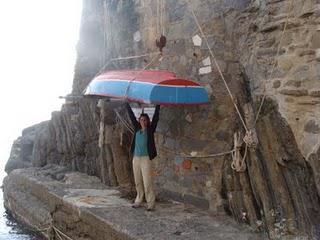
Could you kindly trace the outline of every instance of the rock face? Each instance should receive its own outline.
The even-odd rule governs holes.
[[[22,136],[17,139],[13,144],[8,162],[6,163],[5,170],[8,173],[15,169],[20,168],[24,168],[31,167],[33,166],[32,161],[33,163],[33,152],[36,148],[37,149],[34,145],[36,137],[36,135],[38,135],[46,129],[47,129],[49,122],[43,122],[41,123],[28,128],[24,129],[22,133]]]
[[[66,166],[70,169],[97,176],[104,184],[131,189],[133,184],[130,158],[128,151],[132,136],[119,120],[114,110],[127,119],[122,105],[93,99],[81,99],[73,96],[80,94],[95,75],[101,70],[144,68],[147,64],[149,68],[170,70],[181,76],[198,82],[206,88],[210,96],[210,105],[186,108],[162,107],[156,137],[159,156],[153,161],[155,182],[158,195],[188,202],[217,214],[228,213],[239,222],[244,222],[259,230],[266,231],[270,239],[280,239],[285,237],[304,236],[315,240],[319,231],[320,155],[320,110],[319,106],[320,72],[319,52],[320,44],[320,2],[316,0],[297,1],[287,0],[196,1],[174,0],[159,1],[145,0],[83,0],[84,5],[73,90],[61,111],[53,113],[52,120],[35,133],[31,161],[35,167],[53,163]],[[246,171],[236,172],[231,167],[235,131],[253,138],[255,144],[241,145],[237,150],[245,157]],[[160,57],[155,42],[162,35],[166,36],[166,44]],[[226,89],[226,83],[229,88],[232,98]],[[134,58],[122,59],[129,56],[138,56]],[[220,74],[224,76],[225,84]]]

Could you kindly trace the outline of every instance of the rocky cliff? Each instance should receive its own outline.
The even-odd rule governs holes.
[[[101,70],[143,68],[148,64],[150,69],[165,69],[204,85],[210,96],[210,105],[184,108],[162,107],[156,137],[159,155],[153,162],[155,182],[158,195],[190,203],[216,214],[228,213],[240,223],[247,223],[257,230],[266,231],[271,239],[300,236],[307,236],[311,239],[317,239],[319,229],[320,157],[320,4],[319,0],[296,1],[292,0],[224,0],[217,1],[157,0],[84,0],[79,43],[77,47],[78,54],[72,92],[59,112],[54,112],[50,121],[24,132],[20,140],[16,142],[7,166],[7,170],[30,165],[37,167],[53,164],[63,165],[70,169],[99,177],[102,182],[110,186],[119,186],[131,192],[132,178],[130,158],[128,151],[131,135],[118,119],[114,110],[125,117],[125,112],[121,104],[78,97],[93,77]],[[238,146],[236,153],[245,156],[246,169],[235,171],[231,166],[233,158],[230,152],[234,147],[234,132],[253,140]],[[155,42],[163,34],[167,42],[160,57]],[[16,165],[12,161],[22,163]]]

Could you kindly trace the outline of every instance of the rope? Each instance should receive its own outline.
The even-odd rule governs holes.
[[[103,59],[102,61],[104,66],[106,59],[106,51],[105,53],[106,46],[106,42],[107,36],[106,31],[107,15],[107,2],[105,1],[103,1],[103,21],[104,19],[103,26],[103,40],[104,48],[103,57],[102,55]]]
[[[110,60],[122,60],[133,59],[149,56],[155,54],[159,54],[159,52],[152,52],[150,53],[139,55],[124,57],[120,57],[112,59]]]
[[[279,43],[277,50],[277,53],[275,59],[277,59],[279,55],[282,41],[288,24],[289,18],[293,9],[293,0],[291,0],[289,5],[288,8],[288,13],[285,24],[284,25],[283,31],[282,31]],[[266,82],[264,85],[263,96],[254,122],[254,126],[256,125],[257,121],[263,105],[265,101],[266,95]],[[275,68],[277,64],[277,61],[274,61],[274,62],[270,76],[269,80],[270,78],[271,79],[273,75]],[[268,80],[266,81],[267,83],[268,81]]]
[[[243,142],[242,138],[241,140],[241,135],[239,132],[235,132],[234,135],[234,151],[232,154],[232,159],[231,168],[237,172],[244,172],[246,169],[246,165],[245,161],[247,154],[248,144],[245,145],[245,152],[243,157],[242,157],[240,152]]]
[[[234,133],[234,149],[230,151],[213,154],[202,156],[185,155],[180,157],[189,158],[208,158],[226,155],[230,154],[232,155],[232,159],[231,168],[237,172],[244,172],[246,169],[246,165],[245,160],[247,156],[248,148],[249,147],[254,147],[255,143],[252,132],[248,131],[243,139],[242,140],[241,135],[239,132]],[[240,151],[241,149],[244,141],[245,143],[245,151],[243,156],[242,157]]]
[[[165,33],[164,26],[164,21],[165,9],[165,5],[164,0],[161,0],[162,5],[161,14],[161,18],[162,16],[161,22],[162,34],[164,37]]]
[[[94,77],[98,76],[101,72],[103,72],[108,65],[113,62],[118,60],[122,60],[135,59],[144,57],[153,55],[161,53],[159,52],[152,52],[150,53],[146,53],[146,54],[130,56],[124,57],[120,57],[111,59],[105,64],[100,69],[96,74]]]
[[[151,60],[142,70],[138,71],[130,81],[127,86],[124,99],[127,99],[128,94],[130,87],[131,82],[135,80],[137,76],[147,68],[154,62],[157,57],[156,55],[155,57],[151,59]],[[115,112],[116,114],[119,119],[128,130],[133,134],[134,134],[134,130],[130,127],[130,125],[123,120],[119,113],[115,110]],[[159,54],[158,57],[160,57],[163,55]]]
[[[180,157],[187,158],[208,158],[220,156],[231,154],[236,150],[232,150],[230,151],[224,152],[213,154],[200,156],[188,155],[183,155]]]
[[[210,54],[225,86],[233,104],[244,128],[246,133],[245,138],[246,138],[245,145],[245,153],[243,157],[241,157],[240,151],[241,145],[242,147],[242,142],[240,139],[240,135],[235,136],[234,150],[231,151],[232,156],[233,160],[231,164],[231,168],[236,171],[238,172],[242,172],[246,170],[245,160],[247,155],[248,144],[249,142],[249,146],[253,146],[257,143],[253,143],[253,140],[252,133],[247,127],[238,107],[223,74],[221,69],[209,44],[206,36],[201,26],[200,25],[196,15],[193,9],[191,9],[192,14],[198,28],[203,38],[204,38]]]
[[[64,240],[63,239],[60,235],[59,232],[56,232],[56,234],[60,240]]]
[[[134,131],[132,127],[124,120],[116,109],[114,110],[118,118],[127,129],[133,134],[134,134]]]
[[[197,18],[193,9],[191,9],[192,14],[196,23],[201,34],[204,39],[207,46],[210,54],[213,59],[215,65],[222,79],[230,97],[239,117],[246,132],[242,141],[240,138],[240,134],[235,133],[234,138],[234,150],[231,151],[233,160],[231,165],[232,169],[238,172],[242,172],[246,170],[246,166],[245,161],[247,154],[248,147],[255,148],[257,144],[256,140],[253,135],[252,131],[248,129],[242,116],[232,94],[227,83],[219,65],[208,42],[207,37],[204,33],[202,28]],[[288,10],[288,14],[286,20],[281,36],[279,44],[277,50],[276,58],[279,56],[281,45],[288,23],[293,4],[293,0],[291,0]],[[263,105],[266,97],[266,83],[264,86],[264,94],[256,116],[253,126],[255,126],[257,121]],[[240,150],[244,141],[245,145],[245,152],[243,158],[241,155]],[[273,65],[271,73],[269,78],[272,78],[276,65],[276,60]]]
[[[157,7],[157,11],[155,12],[157,12],[156,25],[156,36],[158,36],[161,31],[160,28],[160,10],[159,1],[161,0],[157,0],[156,7]]]
[[[63,233],[63,232],[56,228],[57,227],[52,226],[52,227],[57,234],[58,237],[62,240],[63,240],[61,237],[61,235],[67,239],[70,240],[75,240],[73,239],[67,235]]]
[[[127,86],[124,99],[127,99],[129,88],[130,90],[130,86],[131,82],[135,80],[139,74],[140,74],[147,68],[152,64],[157,57],[161,56],[161,53],[159,54],[153,58],[151,60],[142,70],[138,71],[130,81],[128,84],[128,88]]]
[[[36,226],[33,226],[36,228],[36,232],[41,233],[44,235],[45,235],[46,238],[50,238],[50,231],[52,228],[52,226],[50,226],[46,228],[40,229]]]
[[[162,0],[158,0],[160,1],[159,4],[160,2],[159,13],[160,13],[159,26],[160,36],[162,32]]]
[[[251,148],[256,148],[257,144],[257,141],[254,136],[252,131],[250,130],[246,132],[244,137],[243,140],[247,146],[249,146]]]
[[[180,155],[180,157],[185,158],[209,158],[222,156],[231,154],[232,158],[231,168],[237,172],[244,172],[246,169],[246,165],[245,160],[247,156],[248,148],[250,145],[250,141],[255,142],[249,139],[253,139],[252,135],[247,135],[242,139],[244,139],[248,138],[248,143],[246,143],[245,147],[245,151],[243,157],[240,152],[240,151],[242,147],[244,140],[242,140],[241,135],[241,134],[236,132],[234,135],[234,146],[233,150],[214,154],[198,156],[194,155]],[[156,171],[156,175],[159,176],[163,171],[164,168]],[[176,155],[177,155],[176,151],[169,151]],[[164,150],[167,151],[169,150]]]
[[[51,222],[49,226],[47,228],[39,229],[36,227],[37,228],[37,232],[47,232],[47,234],[46,238],[51,238],[49,232],[51,229],[55,231],[53,232],[57,234],[55,235],[61,240],[63,240],[62,236],[63,237],[69,240],[75,240],[73,239],[54,226],[52,222]]]
[[[208,48],[209,52],[213,59],[216,67],[217,68],[222,80],[223,80],[225,86],[231,99],[234,106],[244,127],[247,133],[249,131],[239,110],[236,104],[233,96],[226,81],[224,76],[218,63],[214,55],[208,42],[207,38],[204,33],[195,14],[193,9],[191,9],[192,14],[201,34],[205,40],[206,44]]]

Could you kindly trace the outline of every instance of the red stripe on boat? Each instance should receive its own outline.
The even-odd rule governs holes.
[[[200,86],[199,84],[189,80],[178,78],[177,78],[175,74],[171,72],[158,70],[125,70],[121,71],[111,71],[103,73],[99,75],[94,79],[97,80],[119,80],[132,81],[152,83],[156,84],[169,85],[177,86],[181,85],[194,86]]]

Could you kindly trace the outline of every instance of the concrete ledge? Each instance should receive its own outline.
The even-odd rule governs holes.
[[[129,200],[120,197],[120,192],[115,189],[111,189],[100,183],[98,178],[75,172],[66,173],[62,181],[54,180],[51,173],[52,169],[39,169],[31,168],[22,170],[14,170],[4,181],[4,194],[5,206],[14,216],[35,229],[42,229],[47,227],[52,223],[57,228],[73,239],[81,240],[110,240],[143,239],[147,240],[180,239],[188,240],[203,239],[229,239],[246,240],[265,239],[262,235],[251,232],[247,226],[237,224],[230,218],[225,216],[211,217],[207,212],[186,204],[175,202],[157,203],[155,212],[147,212],[145,208],[133,209]]]

